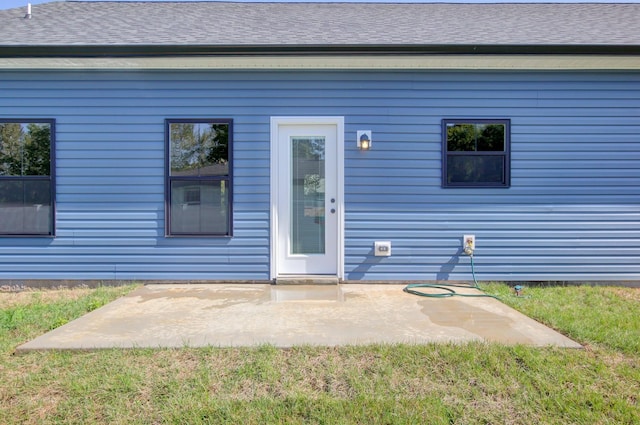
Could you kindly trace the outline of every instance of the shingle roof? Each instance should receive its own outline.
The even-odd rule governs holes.
[[[520,4],[370,3],[243,3],[221,2],[102,2],[66,1],[34,5],[31,19],[25,19],[26,7],[0,11],[0,47],[28,46],[246,46],[264,48],[270,46],[362,46],[519,46],[640,46],[640,4],[546,4],[540,3]]]

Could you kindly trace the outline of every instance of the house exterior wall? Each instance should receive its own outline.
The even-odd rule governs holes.
[[[0,71],[0,118],[52,118],[56,120],[56,238],[0,238],[0,279],[269,280],[270,116],[345,116],[345,280],[469,280],[469,259],[461,251],[462,234],[476,235],[476,274],[480,280],[537,281],[640,280],[640,72],[575,72],[311,71],[191,71],[88,72]],[[233,118],[234,229],[232,238],[166,238],[164,230],[164,120],[168,118]],[[441,188],[441,121],[446,118],[495,118],[511,120],[511,186],[507,188]],[[356,130],[373,130],[373,150],[357,151]],[[392,241],[392,257],[373,257],[373,242],[386,239]]]

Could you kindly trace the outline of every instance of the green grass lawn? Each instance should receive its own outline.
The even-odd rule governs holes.
[[[534,287],[524,290],[528,298],[514,298],[505,284],[482,285],[488,292],[500,295],[503,301],[585,345],[585,350],[546,348],[475,343],[460,345],[383,345],[331,348],[301,347],[285,350],[272,347],[236,348],[108,350],[79,352],[34,352],[13,356],[14,347],[127,293],[132,287],[0,293],[0,424],[98,423],[121,424],[301,424],[640,424],[640,289],[604,287]]]

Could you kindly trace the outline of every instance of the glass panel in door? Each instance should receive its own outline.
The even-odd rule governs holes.
[[[291,192],[290,254],[325,254],[325,137],[308,137],[292,136],[291,141]]]

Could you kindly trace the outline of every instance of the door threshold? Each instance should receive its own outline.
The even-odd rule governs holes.
[[[278,276],[275,280],[275,285],[339,285],[339,279],[337,276],[321,275],[284,275],[282,276]]]

